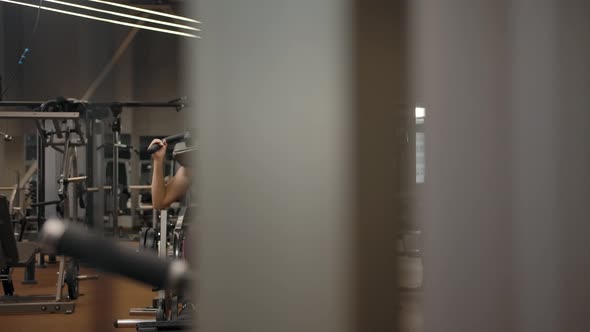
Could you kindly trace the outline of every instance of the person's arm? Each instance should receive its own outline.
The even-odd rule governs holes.
[[[153,154],[153,170],[151,190],[152,194],[152,204],[155,209],[163,209],[168,207],[182,196],[188,189],[190,182],[185,170],[184,167],[180,168],[172,179],[166,185],[164,179],[164,164],[166,148],[166,142],[156,139],[149,145],[156,144],[160,144],[163,148]]]

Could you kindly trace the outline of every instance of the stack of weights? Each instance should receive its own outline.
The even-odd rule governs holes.
[[[32,204],[37,203],[37,183],[35,180],[31,180],[28,184],[26,195],[25,194],[26,199],[29,199]]]

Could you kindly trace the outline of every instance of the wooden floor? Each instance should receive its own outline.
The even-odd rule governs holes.
[[[128,312],[130,307],[145,307],[151,305],[152,298],[156,295],[149,287],[125,278],[105,274],[86,268],[81,268],[80,274],[100,274],[100,280],[89,280],[80,282],[80,291],[83,295],[75,301],[76,305],[74,314],[68,314],[0,315],[0,331],[12,332],[29,331],[49,332],[54,331],[66,332],[85,331],[134,331],[134,329],[114,329],[113,320],[120,318],[130,318]],[[58,264],[52,264],[44,269],[36,269],[36,278],[39,284],[33,285],[22,285],[24,269],[20,268],[14,270],[13,277],[17,295],[26,295],[55,294],[56,275]],[[68,289],[64,288],[64,297]],[[133,317],[147,319],[150,317]]]
[[[114,319],[133,318],[145,318],[143,317],[129,317],[128,312],[131,307],[148,307],[156,293],[152,292],[150,287],[125,278],[105,274],[86,268],[81,268],[81,274],[100,274],[100,279],[80,282],[80,290],[83,295],[76,302],[75,313],[69,314],[0,315],[0,331],[12,332],[29,331],[49,332],[56,331],[64,332],[87,331],[136,331],[132,329],[114,329],[113,324]],[[36,269],[38,285],[22,285],[24,269],[15,269],[13,276],[17,295],[55,294],[55,287],[58,264],[53,264],[44,269]],[[402,294],[401,318],[401,332],[419,332],[423,330],[423,319],[421,311],[420,291],[406,291]],[[410,286],[421,282],[421,265],[415,260],[406,260],[401,262],[402,270],[402,281]],[[64,287],[64,296],[68,293]],[[138,245],[131,242],[131,246]]]

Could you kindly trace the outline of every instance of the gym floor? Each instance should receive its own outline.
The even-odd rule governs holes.
[[[62,314],[6,315],[0,316],[2,331],[14,332],[27,331],[42,331],[46,332],[57,331],[63,332],[86,331],[98,330],[103,331],[131,331],[131,329],[115,329],[112,322],[116,318],[130,318],[128,312],[131,307],[145,307],[150,305],[155,294],[150,287],[125,278],[101,273],[89,268],[81,268],[80,274],[100,274],[100,279],[83,281],[79,282],[81,295],[76,301],[75,313],[67,315]],[[36,278],[39,284],[33,285],[22,285],[24,269],[18,268],[14,270],[13,277],[17,295],[24,295],[54,294],[58,264],[48,264],[48,268],[36,269]],[[68,291],[64,289],[64,295]],[[109,293],[112,298],[108,299]]]
[[[130,308],[149,306],[155,294],[149,287],[126,278],[104,274],[88,268],[81,268],[80,274],[100,274],[100,279],[96,280],[80,281],[81,297],[75,301],[76,305],[75,312],[69,315],[59,314],[9,315],[0,315],[0,321],[3,331],[13,332],[36,331],[41,327],[43,332],[55,332],[93,331],[93,327],[97,331],[132,331],[132,329],[114,329],[112,320],[117,319],[131,318],[128,314]],[[23,280],[24,268],[18,268],[14,270],[13,278],[18,295],[54,294],[58,264],[48,264],[48,268],[36,269],[37,285],[24,285],[19,282]],[[419,296],[419,291],[405,291],[401,293],[402,303],[400,315],[401,331],[408,332],[419,332],[423,330]],[[108,292],[112,295],[111,299],[105,298]],[[133,246],[138,244],[135,242],[126,242]],[[64,295],[68,291],[64,289]]]

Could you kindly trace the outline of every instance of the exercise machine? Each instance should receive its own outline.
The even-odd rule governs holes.
[[[78,146],[85,146],[85,168],[83,173],[88,175],[83,182],[86,188],[96,188],[96,190],[85,192],[83,196],[85,207],[84,222],[94,228],[104,232],[105,205],[109,207],[110,212],[110,223],[112,234],[117,234],[118,224],[119,182],[118,167],[113,167],[110,176],[111,183],[105,183],[104,175],[105,171],[104,149],[109,147],[113,149],[112,164],[118,165],[119,150],[128,148],[120,142],[121,124],[120,117],[124,109],[151,108],[165,108],[180,111],[186,106],[187,102],[185,98],[180,98],[166,102],[117,101],[107,102],[96,102],[67,98],[58,98],[48,101],[0,101],[0,119],[29,119],[36,122],[38,130],[38,138],[39,144],[37,160],[39,165],[38,178],[37,200],[41,202],[45,201],[45,193],[43,189],[46,184],[46,157],[45,148],[50,147],[60,149],[57,145],[63,143],[67,132],[58,128],[66,121],[74,125],[73,132],[85,134],[86,140]],[[38,223],[42,224],[45,217],[45,206],[39,205],[37,209]],[[113,136],[113,144],[105,144],[104,135],[109,128]],[[110,204],[105,204],[106,192],[110,192],[109,198]],[[111,186],[110,190],[104,187]]]
[[[79,276],[77,270],[69,266],[65,274],[62,268],[57,277],[57,283],[58,287],[55,295],[19,296],[15,295],[15,291],[14,284],[11,278],[13,268],[29,266],[34,260],[35,256],[39,251],[39,246],[32,242],[17,242],[15,238],[9,211],[8,200],[5,196],[0,196],[0,278],[2,282],[4,296],[0,297],[0,314],[31,313],[62,313],[69,314],[74,312],[75,306],[74,302],[65,302],[62,293],[62,285],[67,282],[68,288],[77,286],[70,285],[71,282],[77,283]]]
[[[156,319],[120,319],[114,322],[116,328],[134,327],[139,331],[156,331],[173,329],[178,330],[186,329],[191,326],[196,309],[190,298],[182,291],[166,288],[159,288],[157,297],[150,308],[132,308],[129,312],[130,316],[152,316]],[[160,210],[159,224],[155,217],[153,227],[142,231],[140,242],[140,249],[148,249],[147,251],[153,253],[157,252],[159,257],[163,259],[186,261],[185,244],[187,240],[188,228],[194,218],[194,211],[195,207],[188,198],[185,205],[181,208],[177,218],[173,222],[169,222],[167,210]],[[196,165],[196,149],[192,144],[190,133],[182,133],[164,138],[170,147],[174,145],[172,156],[174,161],[178,162],[181,166],[192,168]],[[148,149],[148,153],[154,153],[162,147],[154,145]],[[154,216],[158,215],[155,210]]]
[[[39,129],[45,136],[47,145],[52,147],[62,153],[61,170],[57,180],[58,186],[58,200],[39,202],[32,205],[37,207],[42,206],[55,205],[58,215],[69,222],[75,223],[80,222],[78,215],[78,209],[80,194],[78,183],[83,183],[88,178],[85,176],[79,176],[78,170],[77,151],[77,147],[85,145],[87,141],[87,138],[81,129],[81,125],[78,119],[72,119],[70,123],[53,122],[53,126],[54,131],[50,131],[41,124]],[[67,285],[68,295],[69,299],[74,300],[80,296],[79,285],[80,280],[96,279],[98,276],[79,276],[79,262],[73,259],[62,256],[59,263],[59,270],[58,275],[63,275],[65,278],[59,278],[56,287],[60,290],[64,285]]]

